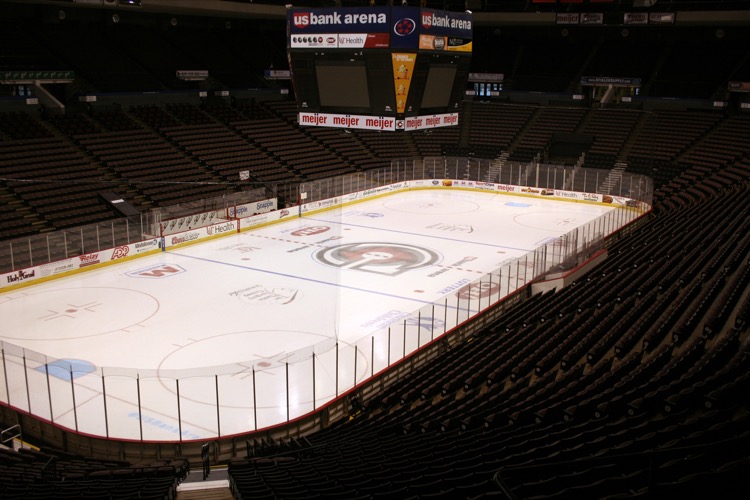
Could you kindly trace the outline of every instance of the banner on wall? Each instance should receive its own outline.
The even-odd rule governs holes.
[[[472,41],[467,39],[434,35],[420,35],[419,40],[419,49],[422,50],[457,52],[472,52]]]
[[[458,113],[445,113],[447,114],[431,115],[425,115],[413,117],[408,117],[403,120],[399,120],[396,125],[396,129],[409,131],[430,129],[447,126],[453,126],[458,124],[459,117]]]
[[[640,87],[643,79],[636,77],[615,77],[593,76],[581,76],[580,82],[582,86],[606,86],[611,85],[615,87]]]
[[[421,33],[436,36],[441,36],[466,39],[470,41],[473,37],[472,22],[472,14],[467,12],[452,12],[440,10],[425,9],[421,9],[420,16]]]
[[[738,81],[730,81],[728,84],[728,90],[735,92],[750,92],[750,82]]]
[[[395,92],[397,101],[397,113],[404,113],[409,92],[410,85],[414,69],[416,58],[416,54],[412,53],[392,53],[392,67],[393,71]]]
[[[382,130],[392,131],[396,130],[396,119],[392,117],[380,117],[365,115],[359,115],[323,113],[316,113],[300,112],[298,115],[298,123],[302,126],[318,126],[351,129]]]
[[[249,215],[253,215],[277,210],[277,198],[273,198],[230,207],[227,210],[227,218],[231,219],[245,217]]]

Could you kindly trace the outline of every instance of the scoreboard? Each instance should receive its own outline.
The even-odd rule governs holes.
[[[414,7],[374,6],[310,9],[289,7],[287,15],[287,51],[301,125],[382,130],[413,130],[458,124],[458,109],[468,77],[472,48],[472,18],[470,13],[461,13]]]

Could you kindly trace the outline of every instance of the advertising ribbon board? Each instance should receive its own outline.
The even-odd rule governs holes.
[[[355,7],[333,8],[292,8],[288,10],[289,35],[339,34],[344,33],[354,34],[369,33],[388,33],[390,26],[390,9],[384,5],[380,7]]]

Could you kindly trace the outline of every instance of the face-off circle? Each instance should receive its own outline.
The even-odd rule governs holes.
[[[0,315],[3,319],[4,332],[0,337],[7,340],[42,341],[61,341],[93,337],[116,332],[126,332],[151,318],[158,312],[160,305],[158,299],[144,292],[124,288],[104,287],[80,287],[35,292],[32,290],[0,303]],[[19,308],[29,308],[35,311],[32,315],[18,315],[13,312]],[[36,308],[29,305],[37,302],[44,303],[43,307]]]
[[[558,211],[554,212],[541,212],[536,212],[520,214],[513,217],[513,221],[517,224],[521,226],[534,229],[549,230],[555,230],[559,228],[566,228],[576,227],[581,224],[579,213],[573,212]]]
[[[325,265],[342,269],[350,269],[391,276],[395,276],[407,271],[429,266],[438,263],[441,257],[435,252],[429,249],[406,244],[374,242],[366,242],[364,243],[353,243],[324,248],[314,253],[313,258],[317,261]]]
[[[446,200],[438,198],[424,198],[426,199],[389,200],[383,201],[383,206],[388,209],[397,212],[403,213],[424,214],[437,215],[460,214],[474,212],[480,209],[479,204],[469,200],[453,199],[455,200]]]
[[[220,401],[221,407],[231,409],[253,409],[252,400],[254,377],[264,377],[265,383],[272,383],[268,377],[283,376],[286,365],[293,366],[298,364],[311,362],[311,357],[335,351],[340,341],[326,334],[293,330],[249,330],[219,334],[193,341],[177,348],[162,359],[157,369],[160,385],[173,396],[178,394],[176,381],[180,370],[191,369],[196,377],[195,384],[186,386],[184,379],[180,391],[181,400],[214,407],[216,403],[216,391],[213,381],[207,385],[201,385],[218,374],[221,394],[240,394],[245,396]],[[358,355],[357,381],[366,378],[368,371],[368,361],[360,351]],[[301,372],[295,369],[291,373],[292,377],[306,377],[308,372]],[[307,380],[290,381],[293,387],[311,383]],[[318,398],[335,397],[323,391],[317,394]],[[325,370],[319,370],[318,381],[326,377]],[[201,363],[201,367],[195,367],[197,358]],[[309,403],[303,395],[302,403]],[[269,408],[261,403],[258,408]],[[233,346],[229,351],[226,346]],[[211,376],[205,379],[207,373]]]

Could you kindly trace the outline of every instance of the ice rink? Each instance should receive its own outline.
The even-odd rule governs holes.
[[[4,353],[3,363],[9,402],[57,424],[91,434],[139,440],[200,439],[263,428],[311,412],[347,388],[386,367],[389,362],[440,335],[474,304],[450,305],[436,313],[433,305],[478,279],[559,236],[580,227],[612,210],[613,206],[469,191],[447,190],[414,190],[379,198],[144,257],[0,294],[1,340],[30,351]],[[416,311],[430,311],[419,316],[413,348],[373,339],[377,333],[413,320]],[[20,397],[6,381],[26,377],[26,385],[45,384],[52,396],[37,390]],[[337,369],[331,353],[358,345],[372,346],[371,351],[356,346],[353,364]],[[497,297],[515,288],[518,266],[498,279]],[[297,387],[307,385],[311,368],[314,380],[312,389]]]

